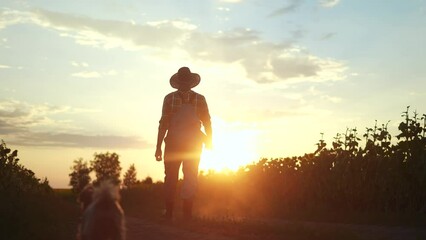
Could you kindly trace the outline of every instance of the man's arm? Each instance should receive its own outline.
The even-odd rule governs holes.
[[[155,156],[157,161],[161,161],[162,159],[162,143],[164,139],[165,135],[167,131],[167,129],[163,129],[160,127],[159,126],[157,141]]]
[[[200,101],[200,120],[201,120],[204,127],[205,132],[207,136],[207,138],[205,142],[206,148],[211,149],[212,147],[212,135],[211,118],[210,116],[208,107],[207,102],[204,96],[202,96],[202,101]]]
[[[168,127],[169,116],[170,110],[170,103],[169,105],[167,95],[164,99],[163,103],[162,112],[162,116],[159,122],[159,124],[157,140],[156,148],[155,157],[157,161],[161,161],[162,159],[162,143],[164,140]]]

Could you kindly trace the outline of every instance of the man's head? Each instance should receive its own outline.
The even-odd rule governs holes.
[[[187,91],[194,87],[198,85],[200,81],[200,77],[197,73],[192,73],[188,67],[181,67],[178,71],[178,72],[173,75],[170,80],[170,83],[172,87],[178,89],[178,90]]]

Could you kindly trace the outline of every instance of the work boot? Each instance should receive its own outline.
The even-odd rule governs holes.
[[[164,221],[172,221],[173,217],[173,213],[174,203],[173,201],[166,201],[165,206],[165,212],[162,217]]]
[[[184,199],[183,202],[183,216],[185,220],[192,220],[192,216],[193,200],[191,199]]]

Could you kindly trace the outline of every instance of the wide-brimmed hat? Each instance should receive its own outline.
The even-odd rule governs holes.
[[[170,79],[170,85],[174,88],[179,89],[182,83],[188,84],[188,85],[191,89],[199,84],[201,79],[199,74],[195,73],[192,73],[188,67],[181,67],[178,71],[177,73],[173,74],[171,78]]]

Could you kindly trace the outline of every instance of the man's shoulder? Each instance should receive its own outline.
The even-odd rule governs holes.
[[[191,92],[197,96],[197,98],[200,98],[205,99],[205,97],[201,94],[191,90]]]
[[[175,91],[168,93],[165,97],[165,99],[172,99],[174,97],[180,97],[179,92],[180,91]],[[203,95],[192,90],[191,89],[191,94],[194,94],[198,99],[202,99],[205,100],[205,99],[204,95]]]
[[[164,97],[167,99],[173,97],[173,95],[177,93],[177,91],[174,91],[169,93]]]

